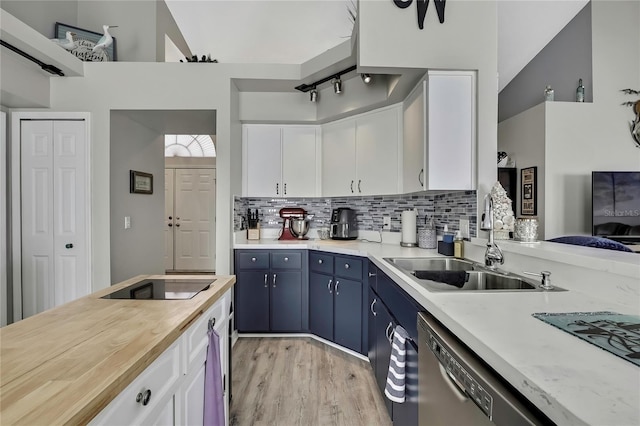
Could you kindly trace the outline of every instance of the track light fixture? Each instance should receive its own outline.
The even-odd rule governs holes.
[[[314,103],[317,102],[318,98],[318,92],[316,88],[314,86],[314,88],[310,90],[310,102]]]
[[[372,80],[372,78],[370,74],[364,73],[362,74],[361,75],[362,81],[366,84],[370,84]]]
[[[335,94],[339,94],[342,93],[342,82],[339,75],[335,75],[337,76],[332,80],[332,84],[334,89]]]
[[[302,84],[295,87],[295,89],[305,93],[315,89],[317,90],[317,86],[330,81],[334,88],[335,93],[342,93],[342,82],[340,78],[343,75],[356,70],[356,64],[350,67],[319,80],[308,84]]]

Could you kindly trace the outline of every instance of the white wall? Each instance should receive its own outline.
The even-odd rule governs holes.
[[[164,274],[164,242],[163,238],[164,218],[164,136],[132,119],[126,111],[112,111],[110,118],[110,233],[111,283],[117,283],[140,274]],[[130,169],[153,174],[153,194],[132,194],[129,190],[129,173]],[[131,217],[131,229],[124,229],[124,216]]]
[[[544,122],[545,142],[545,191],[544,196],[545,238],[552,238],[564,235],[591,234],[591,172],[595,170],[640,170],[640,150],[635,146],[629,131],[628,123],[633,117],[632,108],[621,106],[622,102],[638,99],[619,92],[624,88],[640,89],[640,2],[624,1],[592,1],[593,103],[555,102],[546,103]],[[510,130],[511,134],[523,134],[530,130],[514,126]],[[503,121],[500,126],[511,126],[511,119]],[[519,151],[513,153],[516,157],[520,155]],[[501,139],[500,146],[506,146]],[[518,163],[519,168],[526,165]]]
[[[48,38],[53,38],[55,23],[58,22],[73,26],[78,26],[78,0],[1,0],[0,7]]]
[[[444,24],[439,24],[434,4],[429,5],[423,30],[418,29],[415,2],[407,9],[400,9],[390,1],[359,1],[358,22],[358,52],[359,66],[363,69],[383,69],[392,67],[478,70],[477,90],[478,102],[477,156],[478,208],[482,209],[482,200],[497,179],[496,155],[497,149],[497,9],[496,1],[450,1],[446,3]]]
[[[50,103],[50,98],[49,94],[50,86],[50,75],[41,69],[35,64],[3,47],[0,50],[0,104],[9,108],[22,107],[33,108],[48,107]]]
[[[498,150],[507,152],[516,162],[517,168],[517,193],[516,200],[512,200],[515,214],[519,217],[521,210],[520,169],[529,167],[537,166],[537,207],[539,223],[538,235],[539,239],[545,239],[545,118],[545,102],[500,123],[498,127]]]

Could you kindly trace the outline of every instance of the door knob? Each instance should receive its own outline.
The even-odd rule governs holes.
[[[174,225],[171,223],[169,223],[168,226],[171,227]]]
[[[169,216],[168,219],[171,220],[172,218],[172,216]]]
[[[174,226],[179,227],[180,227],[180,224],[178,223]]]
[[[65,248],[69,249],[73,248],[73,244],[71,243],[67,243],[66,245],[65,243]]]

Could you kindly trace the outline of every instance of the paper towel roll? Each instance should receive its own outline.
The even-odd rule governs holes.
[[[402,212],[401,217],[402,234],[402,238],[401,242],[405,244],[416,244],[417,238],[417,233],[416,222],[417,214],[415,210],[407,210]]]

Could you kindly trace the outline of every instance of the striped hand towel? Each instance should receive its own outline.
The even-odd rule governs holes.
[[[385,389],[385,394],[389,400],[402,404],[405,400],[405,376],[406,354],[406,341],[408,338],[408,334],[404,328],[399,325],[394,328],[394,334],[392,344],[392,349],[389,364],[388,374]]]

